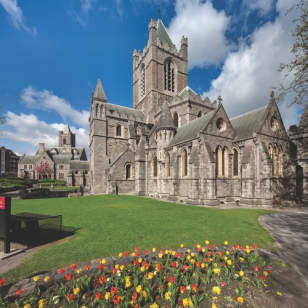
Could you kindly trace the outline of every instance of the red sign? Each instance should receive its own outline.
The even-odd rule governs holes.
[[[5,208],[5,197],[0,197],[0,210],[4,210]]]

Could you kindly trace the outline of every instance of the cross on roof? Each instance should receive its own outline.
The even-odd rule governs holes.
[[[220,95],[217,99],[218,99],[219,104],[221,104],[223,99],[222,98]]]

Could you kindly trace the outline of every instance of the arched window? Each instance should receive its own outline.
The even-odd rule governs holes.
[[[131,168],[132,170],[131,164],[127,164],[126,167],[126,179],[130,179],[132,176],[132,172]]]
[[[202,116],[202,112],[200,110],[197,116],[200,117]]]
[[[217,177],[221,177],[222,176],[222,172],[223,160],[222,150],[220,146],[219,145],[216,149],[216,175]]]
[[[170,175],[170,155],[167,151],[165,154],[165,164],[166,176],[169,177]]]
[[[239,163],[239,157],[238,152],[235,148],[233,151],[233,176],[238,176],[239,174],[239,169],[238,171]]]
[[[116,136],[117,136],[121,137],[122,135],[122,129],[121,125],[117,125],[116,128]]]
[[[179,118],[177,112],[174,112],[174,114],[173,118],[175,127],[178,127],[179,122]]]
[[[145,94],[146,85],[145,70],[145,65],[143,64],[141,68],[140,84],[140,90],[141,96],[144,96]]]
[[[278,172],[279,176],[283,176],[283,151],[281,147],[279,147],[279,156],[278,154],[279,165],[278,163],[279,167]]]
[[[182,152],[182,176],[187,176],[188,174],[188,162],[187,151],[184,149]]]
[[[152,162],[152,171],[153,177],[157,177],[158,171],[158,165],[157,158],[155,155]]]
[[[164,72],[165,90],[167,90],[173,92],[175,92],[175,66],[171,59],[169,59],[165,62],[164,67]]]
[[[228,149],[226,148],[223,149],[222,158],[222,176],[228,177],[228,165],[229,167],[228,160]]]
[[[102,118],[103,114],[103,105],[101,105],[100,108],[100,118]]]
[[[98,116],[99,108],[98,104],[96,104],[95,115],[97,118]]]
[[[63,137],[63,143],[65,146],[66,142],[66,137]]]

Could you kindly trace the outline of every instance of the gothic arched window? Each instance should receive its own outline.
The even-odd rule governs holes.
[[[165,154],[165,164],[166,176],[169,177],[171,172],[170,171],[170,155],[167,151]]]
[[[121,125],[117,125],[116,128],[116,136],[117,136],[121,137],[122,135],[122,129]]]
[[[63,137],[63,143],[65,146],[66,142],[66,137]]]
[[[221,177],[223,173],[222,174],[223,159],[222,150],[220,146],[219,145],[216,149],[216,175],[217,177]]]
[[[188,174],[188,162],[187,151],[184,149],[182,153],[182,176],[187,176]]]
[[[229,167],[228,160],[228,149],[226,148],[224,148],[222,154],[222,176],[228,177],[228,165]]]
[[[145,65],[143,64],[141,68],[140,89],[141,97],[145,95],[146,84],[145,71]]]
[[[165,90],[172,91],[170,92],[175,92],[175,66],[171,59],[169,59],[165,61],[164,68],[164,72]]]
[[[157,158],[158,157],[154,156],[152,163],[153,177],[157,177],[158,171],[158,165]]]
[[[174,112],[174,114],[173,118],[175,127],[178,127],[179,123],[179,118],[177,112]]]
[[[233,176],[238,176],[239,174],[239,169],[238,171],[239,163],[239,157],[238,152],[235,148],[233,151]]]
[[[95,115],[97,118],[98,116],[99,108],[98,104],[96,104]]]
[[[126,167],[126,179],[130,179],[132,176],[131,164],[127,164]]]

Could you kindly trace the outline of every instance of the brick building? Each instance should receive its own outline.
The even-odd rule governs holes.
[[[0,175],[3,176],[15,176],[16,178],[18,171],[18,162],[20,157],[17,155],[11,150],[4,147],[0,147]]]

